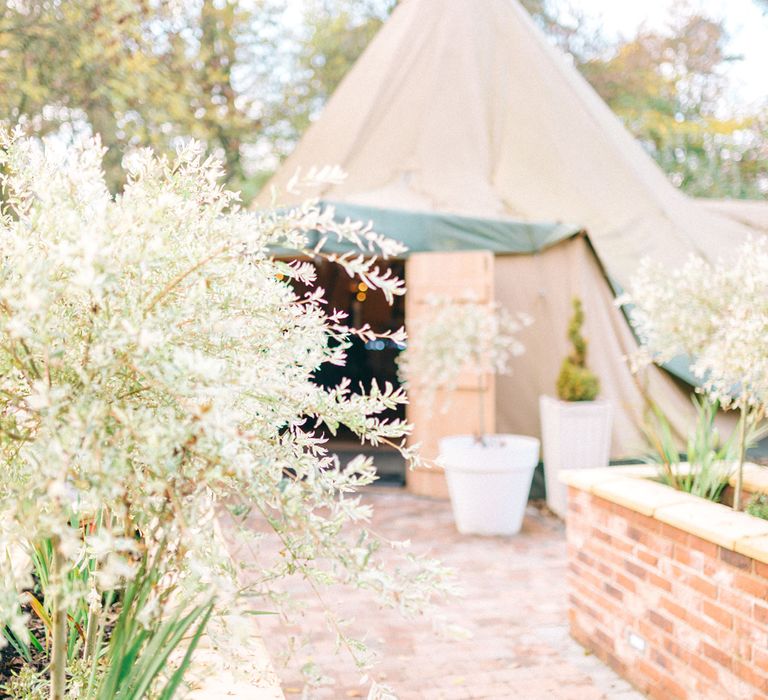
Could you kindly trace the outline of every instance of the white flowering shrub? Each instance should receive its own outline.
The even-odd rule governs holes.
[[[431,410],[434,406],[439,391],[450,397],[463,373],[468,373],[476,378],[479,384],[487,374],[502,374],[510,372],[510,360],[524,352],[524,347],[517,337],[518,333],[533,321],[529,316],[510,312],[496,303],[483,303],[472,300],[458,301],[437,297],[427,299],[428,308],[418,328],[413,329],[406,350],[399,356],[399,369],[404,382],[413,390],[415,397]],[[441,408],[447,411],[449,401]]]
[[[628,306],[630,319],[641,343],[640,351],[632,360],[636,369],[650,362],[664,363],[679,355],[692,357],[691,371],[701,383],[701,391],[726,409],[741,410],[742,457],[748,426],[761,419],[768,401],[768,266],[768,246],[765,240],[752,239],[743,245],[732,260],[712,264],[693,254],[681,267],[670,270],[650,260],[643,260],[626,294],[618,302]],[[738,507],[738,495],[734,506]]]
[[[124,588],[147,562],[156,583],[141,612],[143,625],[152,625],[163,616],[172,589],[176,598],[232,600],[236,590],[229,560],[216,538],[215,511],[229,508],[237,521],[256,512],[283,540],[283,556],[260,581],[259,595],[280,597],[280,577],[294,572],[325,585],[338,582],[367,587],[404,610],[417,609],[442,583],[442,569],[412,557],[395,573],[383,570],[370,555],[381,543],[364,528],[371,513],[354,491],[376,479],[371,460],[358,459],[342,470],[316,429],[344,424],[367,443],[389,442],[403,448],[408,426],[399,420],[383,420],[379,414],[406,401],[403,390],[377,386],[367,395],[352,394],[345,384],[327,391],[313,382],[313,374],[325,361],[342,365],[350,333],[374,334],[347,327],[343,314],[326,309],[321,288],[299,298],[288,280],[313,285],[315,268],[308,262],[283,262],[273,257],[272,248],[330,258],[391,298],[404,291],[401,281],[379,272],[374,255],[397,255],[403,248],[356,222],[335,223],[333,210],[312,202],[284,211],[257,213],[241,210],[236,195],[219,187],[220,165],[191,142],[171,161],[142,150],[126,162],[127,183],[121,195],[110,197],[101,170],[102,150],[96,141],[65,151],[0,131],[2,190],[0,282],[0,556],[51,542],[51,608],[60,615],[85,601],[98,615],[104,591]],[[0,623],[24,640],[28,618],[20,609],[20,591],[31,586],[32,563],[3,568],[0,580]],[[353,243],[361,254],[324,255],[322,245],[329,236]],[[76,576],[86,563],[91,576]]]

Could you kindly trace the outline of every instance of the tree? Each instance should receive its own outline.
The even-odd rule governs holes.
[[[175,697],[178,665],[165,662],[174,646],[183,672],[214,603],[218,612],[252,611],[256,595],[273,609],[287,598],[278,581],[297,574],[317,591],[335,583],[373,591],[382,606],[415,613],[434,594],[449,587],[445,571],[433,562],[404,553],[390,570],[375,557],[382,545],[403,549],[407,543],[384,542],[365,526],[371,511],[354,493],[377,478],[371,459],[361,457],[342,467],[318,431],[345,426],[364,443],[396,446],[408,462],[418,458],[403,442],[411,426],[382,414],[407,402],[402,388],[373,386],[368,393],[352,393],[348,381],[324,388],[314,378],[323,364],[343,365],[351,339],[405,341],[402,329],[380,334],[346,326],[342,315],[327,308],[310,262],[289,264],[271,256],[272,249],[293,250],[298,257],[331,256],[312,236],[319,229],[368,254],[336,258],[345,272],[381,292],[389,303],[405,292],[402,281],[381,270],[376,256],[399,256],[405,248],[355,222],[335,223],[332,210],[314,202],[270,212],[247,212],[234,206],[236,195],[220,186],[221,166],[194,141],[183,144],[174,158],[156,157],[146,148],[127,160],[127,184],[119,198],[110,196],[102,175],[98,140],[90,140],[62,152],[0,129],[0,164],[6,167],[0,229],[4,265],[0,266],[0,547],[0,648],[9,640],[21,657],[34,637],[45,668],[26,667],[28,682],[13,698],[39,698],[47,685],[50,700]],[[251,543],[255,517],[280,541],[279,555],[233,566],[217,534],[219,514],[229,513],[229,533]],[[328,618],[340,644],[362,666],[365,646],[348,638],[330,609]],[[30,619],[22,608],[33,589],[43,597],[35,609],[48,623],[45,631],[28,627]],[[315,177],[296,184],[311,192],[321,182]],[[251,569],[245,588],[234,578],[243,569]],[[312,291],[298,293],[289,279]]]
[[[743,116],[725,110],[722,97],[728,85],[721,68],[735,58],[725,52],[726,35],[722,24],[699,14],[676,16],[668,32],[642,30],[632,40],[619,44],[609,54],[588,59],[578,66],[596,90],[668,174],[673,183],[690,194],[698,196],[760,197],[766,184],[760,179],[768,153],[766,114]]]
[[[237,66],[242,39],[247,38],[246,45],[252,45],[255,38],[248,27],[252,16],[234,0],[229,0],[223,4],[205,0],[202,5],[199,18],[201,36],[196,66],[196,78],[190,86],[198,131],[197,137],[220,148],[231,181],[241,185],[246,179],[242,149],[243,141],[252,140],[260,127],[246,107],[249,102],[244,95],[236,90],[234,76]]]
[[[605,44],[598,31],[590,27],[582,11],[570,5],[566,14],[555,9],[552,4],[552,0],[521,0],[522,4],[532,17],[559,49],[571,57],[577,65],[583,63],[588,57],[605,49]]]
[[[98,132],[107,149],[104,164],[111,189],[121,185],[120,161],[127,150],[140,145],[167,151],[180,137],[195,136],[203,140],[211,151],[220,151],[233,182],[242,181],[241,152],[243,143],[253,138],[259,127],[251,115],[249,99],[235,92],[233,70],[241,44],[252,42],[250,15],[237,0],[180,4],[166,0],[83,0],[79,2],[52,3],[37,0],[21,3],[0,0],[0,122],[22,125],[30,134],[41,135],[58,129],[64,136],[80,132]]]
[[[289,68],[286,73],[289,77],[278,89],[281,99],[267,106],[264,118],[270,138],[275,147],[278,157],[285,157],[290,151],[376,34],[397,4],[397,0],[306,0],[303,9],[303,20],[293,34],[293,48],[286,57]],[[275,38],[276,48],[286,43],[286,36]]]

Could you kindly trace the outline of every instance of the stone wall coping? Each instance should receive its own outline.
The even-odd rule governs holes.
[[[749,462],[744,464],[743,475],[743,490],[753,493],[759,493],[768,494],[768,467]],[[730,485],[735,487],[737,478],[736,474],[733,474],[729,480]]]
[[[561,482],[573,488],[584,491],[649,517],[732,551],[740,553],[768,564],[768,521],[675,489],[653,480],[659,472],[654,465],[633,465],[625,467],[612,467],[577,470],[565,470],[558,475]],[[745,465],[744,488],[753,491],[760,491],[751,486],[764,482],[768,490],[768,469],[750,463]],[[749,472],[749,486],[746,480]]]

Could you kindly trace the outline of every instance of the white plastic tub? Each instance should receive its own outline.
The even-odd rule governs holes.
[[[485,436],[482,441],[471,435],[444,437],[439,443],[440,452],[439,461],[444,468],[457,529],[463,534],[510,535],[520,531],[534,471],[539,459],[539,440],[528,436],[502,434]]]

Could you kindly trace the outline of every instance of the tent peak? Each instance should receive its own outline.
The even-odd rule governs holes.
[[[349,173],[345,183],[327,187],[320,196],[352,205],[416,211],[439,212],[474,218],[572,222],[586,230],[607,271],[625,285],[640,259],[648,254],[672,265],[693,249],[712,259],[750,231],[744,224],[702,207],[679,192],[578,72],[547,39],[517,0],[407,0],[399,5],[338,88],[321,115],[271,181],[282,191],[297,167],[338,163]]]

